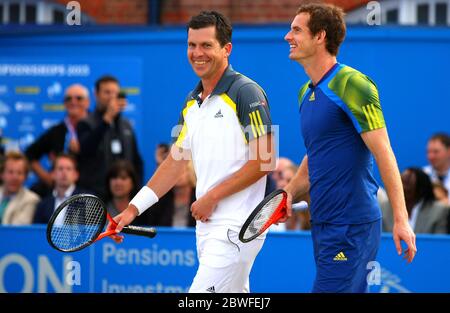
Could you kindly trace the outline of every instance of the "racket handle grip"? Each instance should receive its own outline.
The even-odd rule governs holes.
[[[128,234],[144,236],[151,238],[155,237],[157,233],[156,229],[152,227],[147,227],[129,226],[125,226],[122,230],[123,233]]]
[[[306,210],[308,207],[308,203],[306,201],[302,201],[297,203],[292,204],[292,210],[295,211],[299,211]]]

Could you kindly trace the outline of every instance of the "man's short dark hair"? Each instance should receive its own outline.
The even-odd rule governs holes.
[[[208,27],[215,26],[216,32],[216,38],[219,42],[222,48],[226,44],[231,42],[232,34],[232,26],[229,20],[225,16],[220,13],[216,11],[203,11],[198,14],[199,15],[193,16],[187,25],[187,32],[190,29],[199,29]]]
[[[345,37],[346,31],[346,27],[344,17],[344,13],[342,9],[336,6],[330,4],[316,3],[304,3],[298,8],[296,15],[303,13],[307,13],[311,16],[308,23],[308,27],[310,30],[312,35],[314,36],[322,30],[326,32],[326,48],[329,53],[334,56],[338,55],[339,48]]]
[[[117,78],[111,75],[105,75],[101,77],[95,82],[95,88],[96,92],[99,92],[101,84],[110,82],[114,82],[118,84],[119,86],[119,82]]]
[[[55,158],[52,166],[52,170],[54,170],[56,166],[56,164],[58,160],[63,158],[68,159],[72,162],[76,171],[79,171],[78,166],[78,164],[76,156],[70,153],[61,152],[57,154]]]
[[[436,133],[433,135],[431,137],[429,141],[432,141],[437,140],[441,142],[446,148],[450,148],[450,138],[449,134],[448,134],[444,132],[439,132],[441,133]]]
[[[28,160],[26,156],[21,151],[17,151],[13,150],[8,152],[7,152],[5,156],[4,155],[3,164],[1,170],[1,174],[5,170],[5,166],[7,161],[9,160],[18,161],[23,161],[25,165],[25,172],[27,176],[30,168],[30,165]]]

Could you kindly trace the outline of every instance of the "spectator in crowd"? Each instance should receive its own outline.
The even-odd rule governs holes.
[[[54,184],[53,175],[42,166],[41,162],[42,156],[47,156],[49,160],[53,163],[56,156],[61,153],[70,153],[75,155],[79,153],[80,148],[77,136],[76,129],[78,122],[86,117],[88,113],[89,103],[89,92],[85,86],[78,84],[72,84],[65,90],[64,99],[64,104],[67,114],[63,121],[45,131],[37,140],[26,149],[25,153],[30,162],[31,168],[38,177],[38,182],[30,188],[43,198],[51,192]]]
[[[273,180],[275,185],[275,189],[283,189],[290,181],[295,175],[297,167],[293,161],[285,157],[280,157],[282,158],[277,159],[276,166],[275,170],[267,177]],[[276,231],[293,230],[297,229],[306,230],[310,229],[310,219],[309,210],[304,211],[299,211],[294,214],[284,223],[280,223],[276,225],[271,226],[270,231]]]
[[[292,215],[285,223],[280,223],[275,226],[271,226],[271,230],[306,230],[310,229],[310,217],[309,210],[294,211]],[[298,167],[294,163],[288,159],[282,158],[278,164],[278,172],[276,173],[277,181],[277,189],[283,189],[291,180],[295,175],[297,171]],[[307,199],[309,203],[309,196]]]
[[[27,177],[28,171],[28,162],[25,155],[20,152],[11,151],[6,154],[5,159],[4,166],[1,173],[3,184],[0,188],[0,224],[7,225],[22,225],[31,224],[35,212],[36,206],[40,199],[38,195],[24,187],[24,183]]]
[[[107,192],[107,188],[105,184],[106,175],[108,170],[114,161],[121,159],[130,161],[135,168],[138,177],[139,185],[143,175],[143,163],[138,150],[136,138],[130,122],[121,115],[121,109],[118,101],[118,96],[120,88],[118,80],[112,76],[104,76],[96,81],[95,86],[96,107],[94,112],[90,113],[87,118],[81,121],[77,127],[77,132],[80,144],[79,163],[80,177],[79,184],[82,188],[93,190],[99,197],[104,198]]]
[[[266,182],[265,195],[264,195],[265,197],[269,195],[271,193],[277,189],[276,181],[273,178],[271,174],[268,174],[267,177]]]
[[[449,193],[447,189],[444,187],[442,183],[438,182],[432,182],[433,190],[436,200],[440,201],[443,204],[448,207],[450,207]]]
[[[415,233],[447,233],[447,218],[449,210],[435,198],[431,181],[428,175],[418,168],[407,168],[401,175],[407,211],[408,210],[409,222]],[[380,204],[383,214],[383,231],[392,232],[393,220],[392,209],[388,201]]]
[[[72,154],[62,153],[57,155],[54,161],[51,173],[52,179],[54,182],[54,187],[51,194],[48,195],[39,202],[34,217],[33,223],[37,223],[44,224],[48,223],[53,213],[63,201],[73,195],[83,193],[84,191],[76,186],[79,175],[77,168],[76,158]]]
[[[448,190],[450,190],[450,138],[449,134],[445,133],[435,133],[429,140],[427,146],[427,157],[429,164],[423,168],[424,172],[428,174],[433,182],[439,182]],[[448,199],[450,200],[450,196]]]
[[[294,163],[292,161],[287,158],[282,157],[282,158],[277,159],[276,163],[276,167],[274,171],[267,175],[266,185],[265,196],[269,195],[272,192],[279,188],[279,182],[282,178],[282,171],[287,167],[292,165],[293,167]],[[279,224],[279,226],[275,226],[271,228],[274,230],[284,230],[285,226],[283,223],[283,225]]]
[[[278,189],[283,189],[291,180],[295,175],[296,171],[293,172],[294,169],[295,171],[298,167],[293,163],[283,167],[283,169],[276,175],[278,175],[277,186]]]
[[[3,144],[3,139],[2,130],[0,127],[0,172],[1,172],[3,167],[4,161],[4,154],[5,152]],[[0,185],[2,184],[2,180],[0,176]]]
[[[276,168],[272,173],[268,175],[268,178],[271,177],[275,183],[276,189],[281,189],[285,187],[293,176],[295,176],[295,170],[292,174],[291,168],[295,168],[295,164],[290,160],[286,158],[277,159]],[[284,231],[288,229],[293,229],[296,218],[296,214],[292,214],[292,216],[284,223],[280,223],[272,225],[269,230],[272,231]]]
[[[137,217],[133,222],[133,224],[145,226],[172,226],[172,221],[175,209],[174,196],[175,198],[174,187],[165,194],[165,195],[161,197],[159,201],[151,207],[151,210],[147,210]],[[157,168],[165,160],[168,155],[170,151],[170,146],[165,143],[161,143],[157,145],[154,155]]]
[[[282,178],[282,173],[284,169],[290,166],[294,166],[295,164],[290,159],[283,157],[279,158],[278,158],[276,162],[276,167],[274,171],[270,173],[271,178],[275,181],[276,186],[279,186],[279,182]]]
[[[125,210],[132,198],[137,193],[139,185],[137,175],[133,166],[128,160],[117,160],[111,166],[107,174],[106,180],[108,189],[106,201],[109,214],[113,217]]]
[[[178,181],[173,189],[174,193],[174,213],[172,219],[172,226],[181,227],[194,227],[196,224],[195,219],[192,217],[190,209],[193,202],[195,202],[195,191],[196,181],[195,172],[193,166],[192,161],[190,161],[185,171]]]
[[[170,147],[168,144],[164,143],[159,143],[155,151],[155,160],[158,167],[161,163],[162,163],[169,153],[170,151]]]

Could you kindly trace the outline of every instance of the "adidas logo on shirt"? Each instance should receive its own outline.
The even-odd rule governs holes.
[[[333,261],[347,261],[347,258],[343,252],[341,252],[337,254],[333,259]]]
[[[219,109],[219,110],[215,115],[215,116],[213,117],[218,118],[224,117],[223,116],[221,112],[221,109]]]
[[[215,287],[213,286],[210,287],[205,290],[209,292],[211,293],[215,293]]]

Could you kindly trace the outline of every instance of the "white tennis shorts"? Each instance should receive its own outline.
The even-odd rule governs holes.
[[[256,239],[247,243],[242,243],[238,238],[238,233],[234,231],[223,228],[206,233],[196,235],[199,266],[195,277],[189,291],[191,293],[249,293],[249,275],[255,259],[264,244],[265,237]]]

